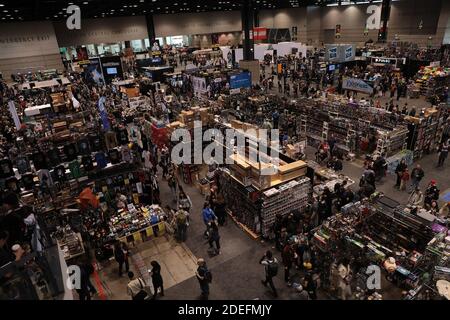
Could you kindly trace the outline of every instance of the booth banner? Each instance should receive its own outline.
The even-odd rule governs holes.
[[[343,81],[343,89],[351,90],[365,93],[370,94],[374,93],[373,92],[373,88],[363,80],[355,78],[345,78]]]
[[[123,78],[123,71],[122,62],[120,56],[110,56],[106,57],[102,57],[101,60],[102,72],[104,76],[106,83],[111,83],[114,78]]]
[[[338,49],[335,45],[334,47],[331,47],[327,48],[327,54],[328,60],[332,60],[337,59],[338,55]]]
[[[355,53],[356,55],[355,48],[353,45],[348,45],[350,46],[345,47],[344,56],[344,60],[347,61],[351,61],[355,59]]]
[[[20,130],[21,126],[21,123],[18,115],[17,112],[14,101],[12,101],[12,100],[8,102],[9,111],[10,111],[12,117],[17,130]]]
[[[261,27],[257,27],[253,29],[253,39],[256,40],[266,40],[267,38],[267,28]]]
[[[371,62],[373,65],[380,66],[391,65],[396,66],[397,62],[397,59],[395,58],[377,57],[371,57]]]
[[[251,78],[251,73],[249,72],[242,72],[242,73],[235,75],[231,75],[230,78],[230,89],[250,88],[252,83]]]

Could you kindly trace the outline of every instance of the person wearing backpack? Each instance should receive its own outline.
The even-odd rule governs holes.
[[[265,280],[261,280],[262,284],[266,287],[268,283],[269,284],[272,290],[275,297],[278,297],[277,291],[273,283],[273,277],[277,276],[278,270],[278,265],[277,258],[273,257],[272,253],[269,249],[261,259],[259,263],[265,266]]]
[[[215,221],[211,221],[209,225],[209,232],[208,230],[209,237],[208,241],[210,249],[210,250],[214,250],[214,253],[218,255],[220,254],[220,236],[217,223]],[[216,247],[215,249],[213,245],[215,242]]]
[[[199,258],[197,262],[198,267],[196,272],[196,276],[199,282],[200,287],[201,291],[201,299],[206,300],[208,300],[209,292],[209,285],[212,281],[212,276],[211,272],[207,268],[205,260],[203,258]]]
[[[180,206],[179,210],[177,212],[175,217],[177,229],[177,240],[183,243],[186,239],[187,223],[187,219],[189,214]]]
[[[130,271],[129,273],[128,271],[129,282],[127,286],[127,291],[128,295],[133,299],[131,300],[146,300],[148,296],[147,290],[146,292],[145,289],[145,281],[140,278],[136,278],[134,277],[134,273]]]

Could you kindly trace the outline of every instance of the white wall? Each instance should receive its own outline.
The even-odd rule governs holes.
[[[0,70],[5,78],[9,78],[11,73],[50,69],[55,68],[62,71],[63,67],[53,26],[50,22],[22,22],[20,23],[4,23],[0,24]]]
[[[229,12],[217,12],[195,13],[174,14],[156,15],[153,18],[155,29],[156,37],[180,35],[186,35],[205,34],[238,31],[242,30],[241,21],[241,13],[238,11],[231,11]]]
[[[86,19],[81,21],[81,30],[68,30],[66,26],[65,22],[55,23],[55,30],[58,41],[60,47],[64,47],[90,44],[113,43],[129,40],[135,40],[148,38],[146,20],[144,16],[135,16],[131,17],[120,17],[97,19]]]

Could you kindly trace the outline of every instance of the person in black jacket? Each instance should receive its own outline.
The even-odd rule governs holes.
[[[220,237],[218,227],[215,221],[210,221],[212,222],[209,222],[208,230],[209,236],[208,240],[209,246],[212,250],[213,248],[213,247],[214,242],[216,246],[215,251],[216,254],[220,254]]]
[[[126,272],[130,271],[129,270],[128,251],[128,249],[125,243],[119,242],[115,244],[114,252],[115,260],[118,262],[119,266],[119,277],[121,277],[123,273],[123,266],[125,263]]]
[[[405,160],[403,158],[397,166],[395,172],[397,176],[396,183],[394,187],[400,188],[401,178],[402,177],[405,170],[407,169],[407,165]]]
[[[161,296],[164,296],[163,280],[161,274],[161,268],[160,264],[156,261],[151,261],[151,264],[152,268],[150,272],[151,277],[154,291],[153,299],[156,299],[159,287],[161,290]]]
[[[19,198],[15,193],[11,192],[5,195],[3,199],[3,208],[6,214],[0,217],[0,228],[8,233],[7,245],[9,248],[16,244],[22,244],[24,240],[26,228],[22,215],[22,209],[19,204]]]
[[[418,188],[421,181],[424,176],[424,171],[418,163],[415,168],[412,170],[411,175],[411,192]]]

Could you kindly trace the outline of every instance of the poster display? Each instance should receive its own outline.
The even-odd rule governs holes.
[[[373,93],[373,88],[363,80],[355,78],[344,78],[342,87],[343,89],[356,91],[364,93],[371,94]]]
[[[101,63],[100,58],[92,58],[90,59],[82,62],[78,62],[81,67],[83,68],[83,72],[85,80],[89,83],[95,83],[98,85],[104,84],[105,80],[103,75]]]
[[[352,44],[329,44],[325,45],[326,50],[325,55],[325,60],[329,62],[338,63],[346,62],[354,60],[356,55],[356,46]]]
[[[108,57],[103,57],[99,60],[101,60],[102,72],[106,83],[111,83],[114,78],[123,78],[123,69],[121,60],[120,56],[112,56]]]
[[[192,82],[194,93],[195,95],[199,95],[203,94],[207,92],[206,78],[200,77],[192,77]]]
[[[251,72],[241,72],[240,74],[232,75],[230,77],[230,89],[250,88],[252,83],[251,76]]]

